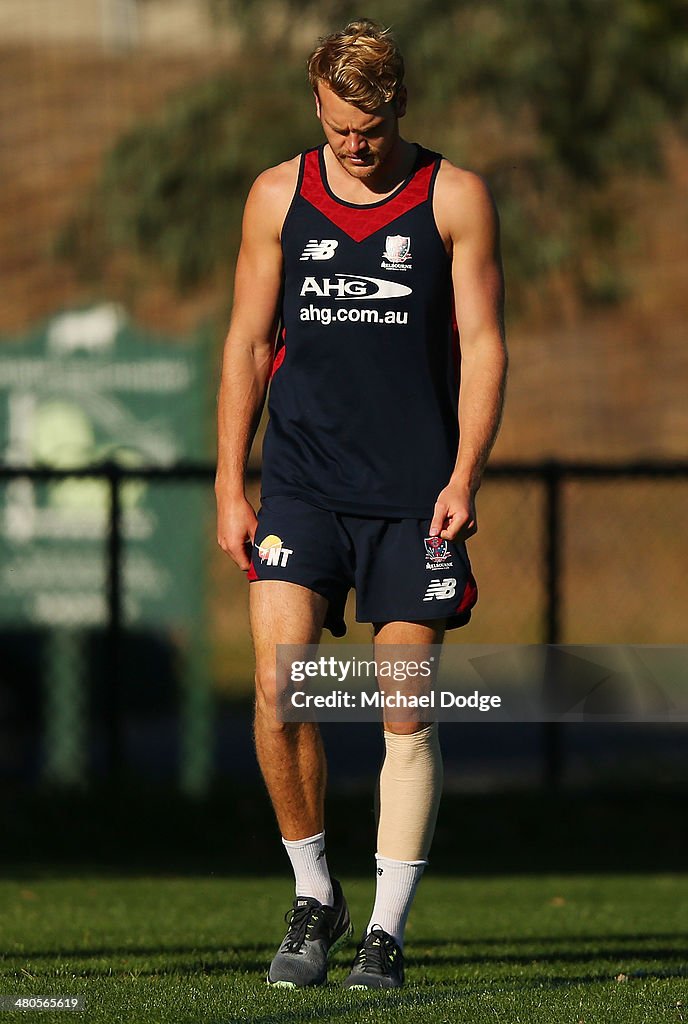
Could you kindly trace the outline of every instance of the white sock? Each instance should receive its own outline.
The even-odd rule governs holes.
[[[376,893],[374,906],[366,931],[366,935],[376,923],[394,938],[402,949],[406,922],[416,890],[427,861],[405,861],[393,860],[376,854]]]
[[[334,902],[333,891],[325,853],[325,833],[322,832],[314,836],[295,841],[282,840],[291,862],[295,877],[295,895],[313,897],[325,905],[332,906]]]

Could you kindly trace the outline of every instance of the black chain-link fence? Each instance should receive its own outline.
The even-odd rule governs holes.
[[[250,700],[252,667],[244,578],[214,543],[211,465],[187,465],[164,468],[105,466],[77,471],[0,467],[2,658],[0,673],[0,775],[70,787],[142,777],[176,779],[183,793],[204,793],[218,772],[227,771],[226,751],[216,750],[217,702]],[[447,643],[683,643],[688,595],[685,522],[688,515],[688,464],[649,464],[617,466],[550,463],[491,466],[478,498],[479,532],[469,545],[481,596],[470,626],[449,635]],[[562,777],[566,752],[560,727],[540,725],[541,779],[554,784]],[[83,505],[87,490],[93,514],[90,536],[82,517],[69,538],[70,508]],[[350,617],[349,641],[368,640],[369,630]],[[52,502],[28,501],[27,489],[52,488]],[[167,525],[151,548],[151,518]],[[250,497],[258,501],[257,472],[250,473]],[[242,748],[230,762],[235,773],[247,752]],[[58,537],[68,546],[41,545]]]

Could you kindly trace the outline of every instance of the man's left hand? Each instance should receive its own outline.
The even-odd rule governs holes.
[[[430,536],[439,536],[443,539],[451,541],[463,541],[474,535],[477,531],[477,518],[475,506],[475,493],[464,486],[449,483],[438,495],[430,528]]]

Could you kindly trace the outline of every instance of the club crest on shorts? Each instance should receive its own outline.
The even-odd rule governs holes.
[[[289,556],[293,553],[293,549],[289,549],[283,546],[282,539],[274,535],[268,535],[257,545],[259,558],[268,566],[286,566]]]
[[[427,558],[436,561],[440,561],[449,557],[448,542],[439,536],[432,536],[424,539],[424,544]]]
[[[426,562],[425,568],[428,570],[435,570],[440,567],[445,569],[453,566],[453,562],[448,562],[447,559],[451,558],[452,554],[449,549],[447,541],[438,536],[424,538],[424,542]]]
[[[385,248],[383,253],[381,265],[383,269],[394,270],[405,270],[410,269],[411,265],[409,262],[411,258],[411,240],[409,236],[394,235],[390,236],[386,236]]]

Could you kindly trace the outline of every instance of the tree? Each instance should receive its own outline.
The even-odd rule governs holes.
[[[412,100],[409,133],[486,176],[500,204],[512,303],[528,282],[546,280],[548,274],[565,272],[582,299],[614,298],[620,287],[614,269],[621,220],[607,186],[630,172],[662,172],[662,131],[669,121],[685,132],[687,121],[688,26],[682,0],[490,0],[480,3],[415,0],[411,5],[379,0],[371,13],[392,26],[408,58]],[[155,120],[126,135],[108,156],[100,183],[85,209],[66,227],[61,251],[93,270],[119,249],[137,252],[184,288],[193,287],[229,261],[236,247],[241,207],[252,178],[263,168],[320,141],[305,80],[305,33],[311,45],[316,24],[324,32],[356,15],[357,5],[345,0],[208,0],[216,18],[232,17],[245,34],[244,57],[230,73],[184,93]],[[281,32],[265,33],[269,24],[279,25]]]

